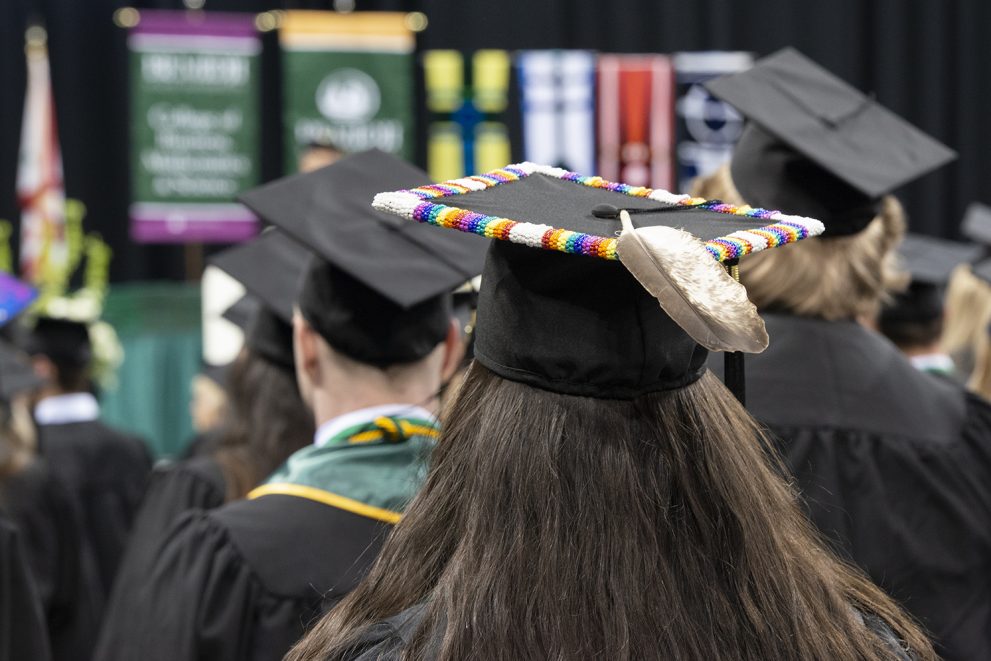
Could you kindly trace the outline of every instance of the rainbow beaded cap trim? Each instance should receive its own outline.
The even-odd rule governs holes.
[[[662,190],[610,182],[596,176],[584,176],[558,168],[523,162],[486,173],[406,190],[377,194],[373,202],[374,208],[417,221],[530,246],[617,260],[616,239],[487,215],[438,203],[431,200],[482,190],[522,179],[535,172],[584,185],[675,205],[692,206],[715,212],[775,221],[763,227],[739,231],[705,242],[706,248],[718,262],[737,259],[751,253],[819,235],[824,231],[823,223],[814,219],[786,215],[776,211],[733,205],[675,194]]]

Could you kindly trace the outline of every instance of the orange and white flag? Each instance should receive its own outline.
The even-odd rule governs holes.
[[[63,268],[68,259],[68,251],[65,234],[65,197],[61,154],[59,145],[46,42],[43,29],[35,26],[28,29],[26,37],[27,83],[23,116],[16,187],[21,214],[20,261],[21,274],[27,281],[38,282],[50,268]]]

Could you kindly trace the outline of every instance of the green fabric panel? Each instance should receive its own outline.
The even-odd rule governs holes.
[[[140,435],[146,439],[156,457],[175,455],[182,450],[193,434],[189,408],[191,381],[199,371],[201,355],[201,306],[199,285],[185,283],[146,283],[114,286],[107,299],[103,319],[116,328],[125,352],[124,362],[118,373],[118,386],[101,394],[103,420],[107,423]]]
[[[435,444],[434,439],[421,436],[414,436],[402,442],[384,442],[355,445],[329,444],[319,448],[313,445],[298,450],[268,479],[267,483],[289,483],[317,488],[373,506],[401,513],[421,487],[426,476],[430,453]]]

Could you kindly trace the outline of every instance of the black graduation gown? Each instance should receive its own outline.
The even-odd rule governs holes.
[[[0,514],[0,661],[47,661],[51,656],[39,595],[27,566],[16,526]]]
[[[35,460],[20,472],[5,479],[0,492],[0,507],[18,528],[33,582],[37,588],[53,656],[57,660],[72,661],[89,658],[94,646],[103,606],[103,592],[92,556],[83,544],[79,510],[63,486],[53,478],[42,461]]]
[[[110,643],[121,626],[126,626],[139,598],[140,588],[147,580],[168,533],[181,515],[193,510],[211,510],[223,505],[225,498],[225,481],[219,465],[211,456],[196,457],[154,470],[147,491],[135,521],[125,555],[117,574],[112,594],[107,606],[104,624],[105,632],[102,637],[99,649]],[[97,656],[103,656],[102,650]]]
[[[73,498],[81,507],[85,543],[92,549],[105,599],[109,594],[115,574],[123,555],[132,524],[143,495],[151,467],[151,460],[146,445],[139,439],[122,433],[98,421],[39,425],[39,452],[46,460],[54,475],[67,487]]]
[[[934,637],[939,654],[949,661],[991,659],[991,407],[951,382],[916,370],[889,341],[853,322],[831,322],[769,313],[765,317],[771,345],[764,353],[746,357],[747,409],[768,427],[794,476],[810,518],[842,554],[853,561],[923,624]]]
[[[270,494],[255,499],[234,502],[210,512],[195,512],[184,515],[170,532],[151,573],[138,589],[128,617],[107,622],[97,658],[102,661],[191,661],[195,659],[215,661],[279,661],[309,626],[357,584],[375,557],[390,526],[316,501],[292,495]]]

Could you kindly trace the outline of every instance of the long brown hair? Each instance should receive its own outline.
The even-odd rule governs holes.
[[[306,407],[299,393],[293,373],[278,366],[246,347],[229,370],[227,380],[230,402],[228,417],[215,454],[225,478],[228,501],[242,498],[276,469],[294,452],[312,442],[315,429],[313,415]]]
[[[390,536],[369,575],[285,657],[292,661],[347,658],[357,639],[369,626],[414,605],[425,604],[425,616],[402,657],[406,659],[578,659],[582,658],[715,660],[818,659],[890,659],[895,655],[859,620],[859,613],[881,617],[919,660],[936,658],[922,633],[881,591],[826,550],[802,515],[761,430],[718,380],[709,374],[684,389],[650,394],[631,401],[603,400],[557,394],[504,380],[476,363],[469,372],[434,455],[427,483]]]

